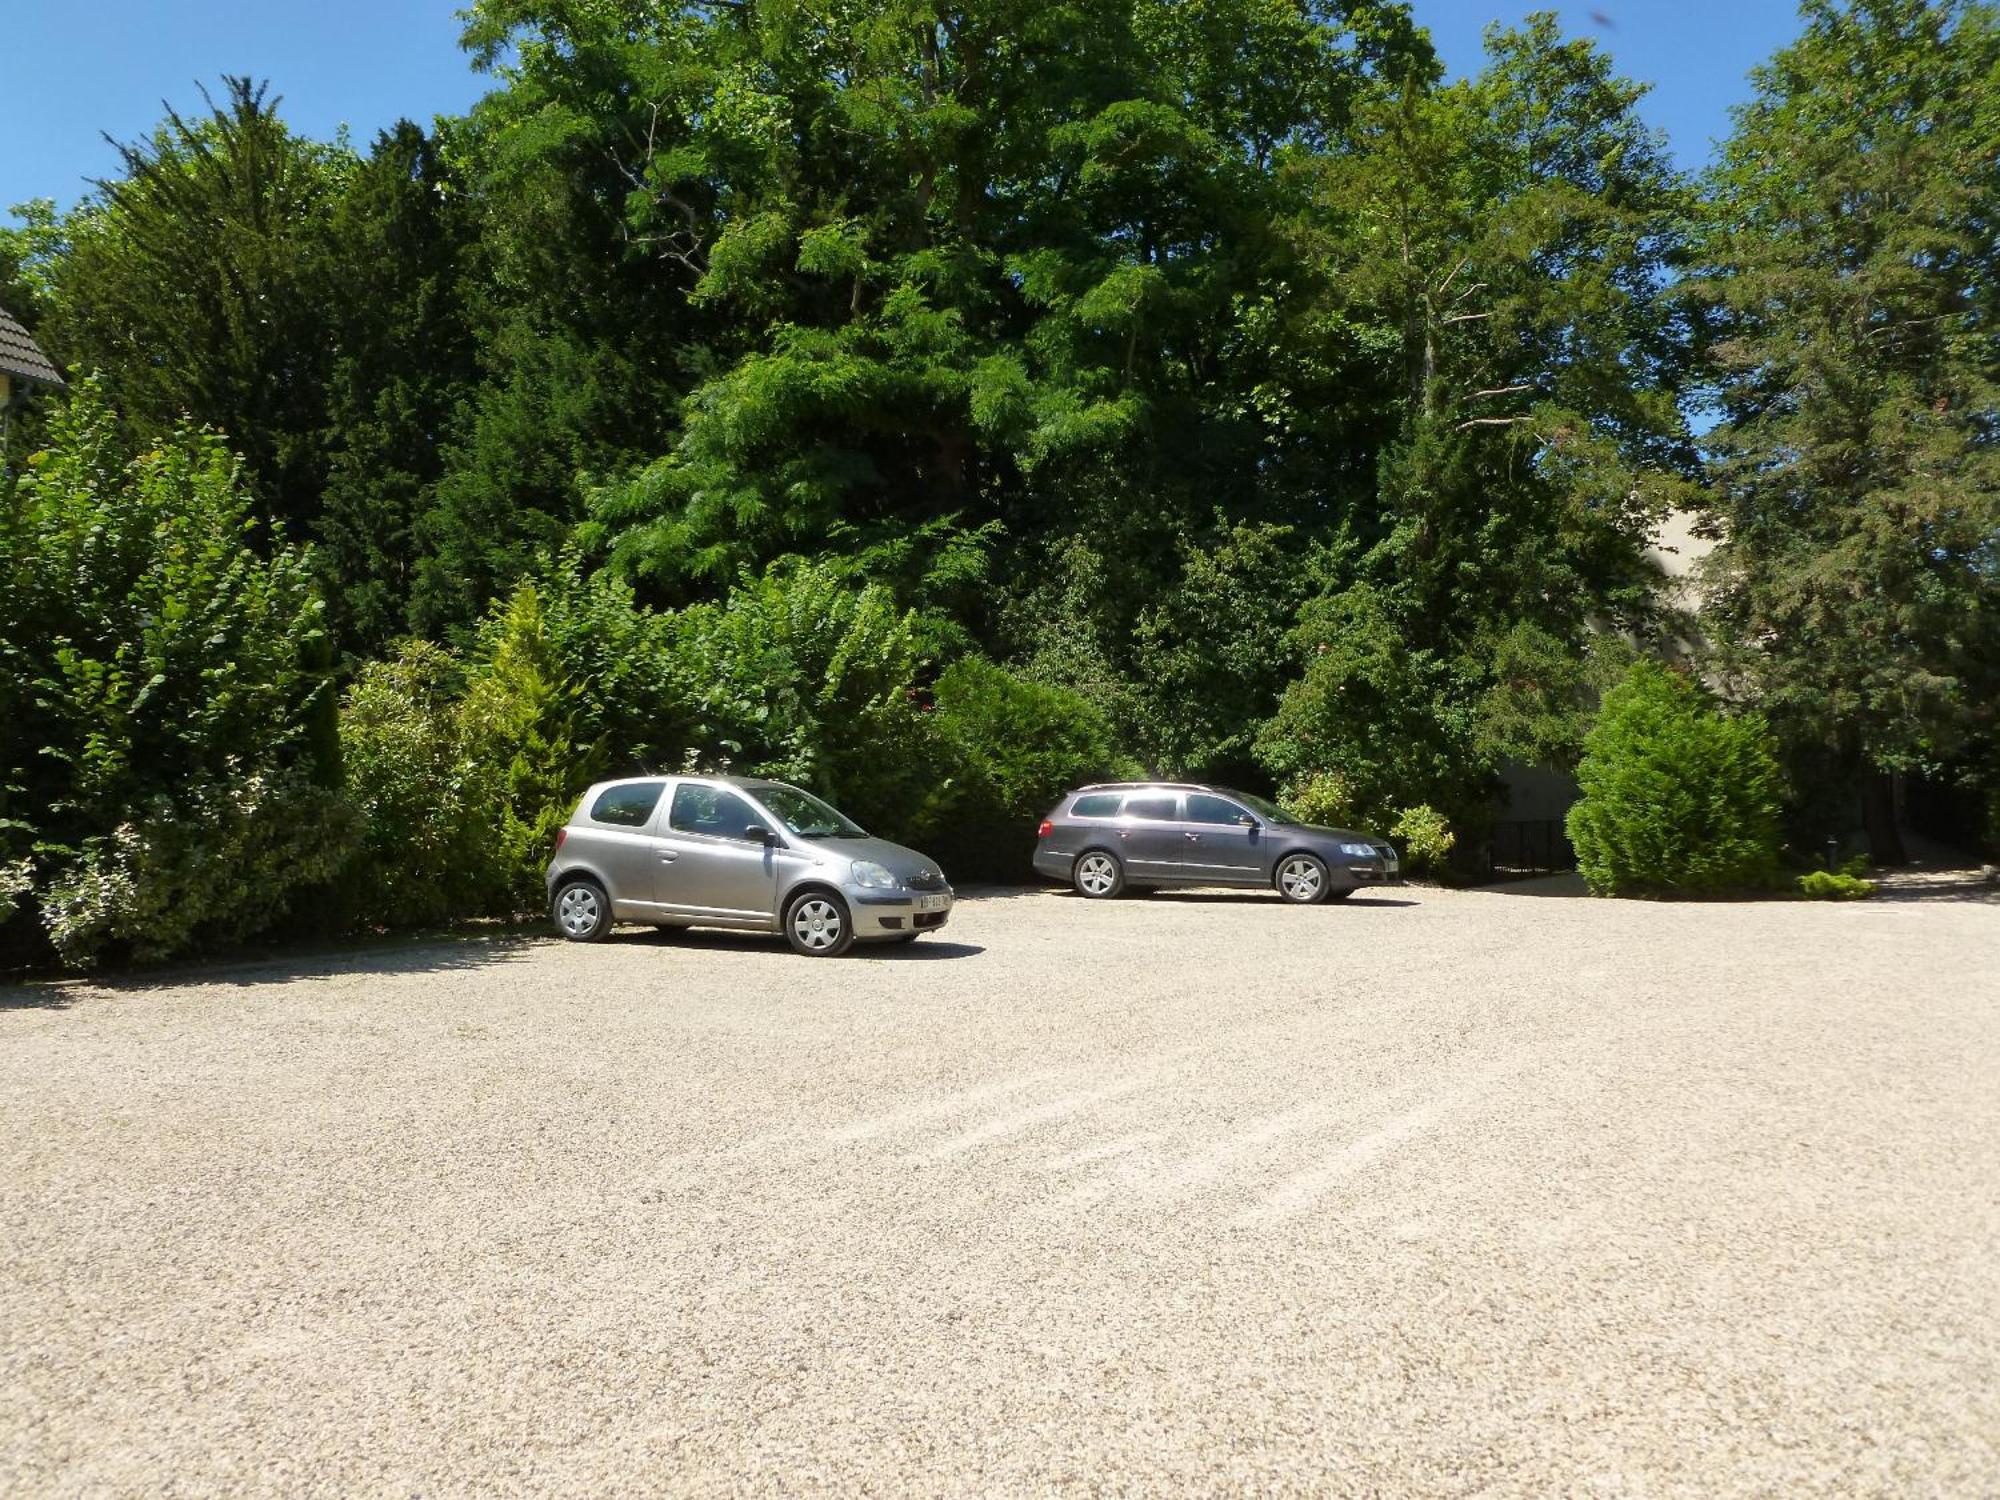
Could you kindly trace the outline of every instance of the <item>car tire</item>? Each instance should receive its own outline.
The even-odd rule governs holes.
[[[1293,852],[1279,860],[1274,876],[1274,884],[1281,897],[1292,904],[1308,905],[1321,903],[1329,897],[1330,873],[1325,863],[1313,855]]]
[[[579,878],[566,881],[558,887],[551,900],[551,915],[564,939],[575,942],[598,942],[609,933],[613,921],[610,901],[603,887],[593,880]]]
[[[854,942],[853,919],[846,904],[835,892],[813,889],[798,894],[786,903],[783,918],[784,933],[794,951],[809,957],[837,957],[847,952]]]
[[[1078,855],[1072,869],[1072,886],[1081,896],[1092,900],[1112,899],[1123,893],[1126,883],[1122,865],[1115,855],[1103,849],[1089,849]]]

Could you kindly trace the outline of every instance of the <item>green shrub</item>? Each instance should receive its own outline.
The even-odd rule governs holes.
[[[159,960],[199,946],[239,942],[263,932],[286,914],[294,889],[330,882],[354,849],[359,819],[342,797],[295,774],[268,777],[252,772],[219,781],[190,783],[170,797],[155,798],[139,818],[95,839],[40,894],[41,915],[51,943],[64,963],[80,968],[114,947],[141,961]]]
[[[218,435],[182,429],[134,455],[90,381],[52,412],[48,444],[0,488],[0,863],[34,852],[43,926],[68,960],[85,961],[115,947],[158,958],[202,942],[247,938],[294,907],[294,895],[324,878],[346,853],[354,821],[332,789],[338,778],[330,647],[307,553],[254,526],[252,498],[235,459]]]
[[[453,688],[457,664],[446,650],[426,642],[408,642],[392,660],[366,663],[343,699],[340,722],[343,762],[350,798],[362,818],[361,843],[345,884],[352,915],[360,921],[388,927],[422,926],[476,911],[496,887],[498,850],[490,836],[492,811],[465,751]]]
[[[1763,886],[1772,878],[1778,855],[1780,778],[1769,737],[1760,718],[1727,716],[1688,680],[1652,662],[1640,662],[1606,695],[1599,721],[1587,737],[1578,776],[1583,795],[1569,813],[1567,827],[1584,878],[1595,893],[1712,893]]]
[[[481,629],[457,721],[466,764],[466,802],[483,821],[487,858],[480,863],[493,873],[485,908],[502,914],[540,909],[544,901],[544,872],[559,828],[566,822],[583,790],[598,774],[602,746],[578,727],[581,696],[555,655],[535,585],[524,582]]]
[[[1426,871],[1441,866],[1456,843],[1455,835],[1443,815],[1429,805],[1419,805],[1402,812],[1390,829],[1390,836],[1402,846],[1404,863],[1411,871]]]
[[[20,898],[33,890],[33,861],[24,859],[0,866],[0,926],[10,921],[20,905]]]
[[[931,845],[957,876],[977,878],[1024,876],[1029,872],[1036,823],[1068,787],[1128,771],[1115,750],[1109,722],[1098,708],[1076,691],[1025,679],[980,657],[966,657],[952,664],[935,683],[931,738],[939,753],[931,768],[922,823],[908,833]]]
[[[1354,821],[1355,813],[1351,786],[1346,777],[1336,771],[1314,771],[1300,775],[1285,786],[1279,800],[1285,811],[1305,823],[1329,827],[1345,827]]]
[[[1876,891],[1875,883],[1844,871],[1812,871],[1798,878],[1797,884],[1801,893],[1808,898],[1828,900],[1846,900],[1867,898]]]

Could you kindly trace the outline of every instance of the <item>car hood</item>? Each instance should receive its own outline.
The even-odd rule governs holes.
[[[861,838],[833,838],[821,840],[798,840],[796,844],[825,866],[837,867],[841,878],[845,878],[848,865],[854,861],[867,860],[885,866],[903,885],[944,883],[944,876],[937,862],[918,852],[890,841],[870,836]]]
[[[1372,845],[1382,845],[1388,841],[1376,836],[1354,830],[1334,828],[1320,825],[1303,824],[1298,826],[1306,833],[1330,841],[1366,843]]]

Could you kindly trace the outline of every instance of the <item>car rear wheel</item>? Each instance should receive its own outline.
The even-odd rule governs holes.
[[[1122,868],[1116,857],[1104,850],[1090,850],[1079,856],[1073,868],[1072,877],[1074,888],[1087,899],[1106,899],[1115,897],[1123,891],[1125,883]]]
[[[592,881],[579,879],[567,882],[559,887],[552,900],[552,915],[559,930],[566,939],[576,942],[594,942],[602,939],[611,928],[611,913],[609,900],[602,888]]]
[[[1292,854],[1280,861],[1275,876],[1276,888],[1284,899],[1295,904],[1316,904],[1327,899],[1329,892],[1329,873],[1325,864],[1315,857],[1307,854]]]
[[[784,917],[785,934],[794,951],[811,957],[833,957],[845,953],[854,941],[853,924],[845,903],[837,896],[827,891],[807,891],[793,899],[787,906]]]

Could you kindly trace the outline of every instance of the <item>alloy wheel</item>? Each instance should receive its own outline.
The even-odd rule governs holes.
[[[1114,891],[1118,882],[1118,871],[1115,863],[1109,855],[1098,853],[1086,854],[1077,864],[1075,876],[1076,883],[1085,894],[1092,897],[1108,896]]]
[[[1304,857],[1294,857],[1281,864],[1278,876],[1279,890],[1289,900],[1308,904],[1319,897],[1324,883],[1324,871],[1317,861]]]

